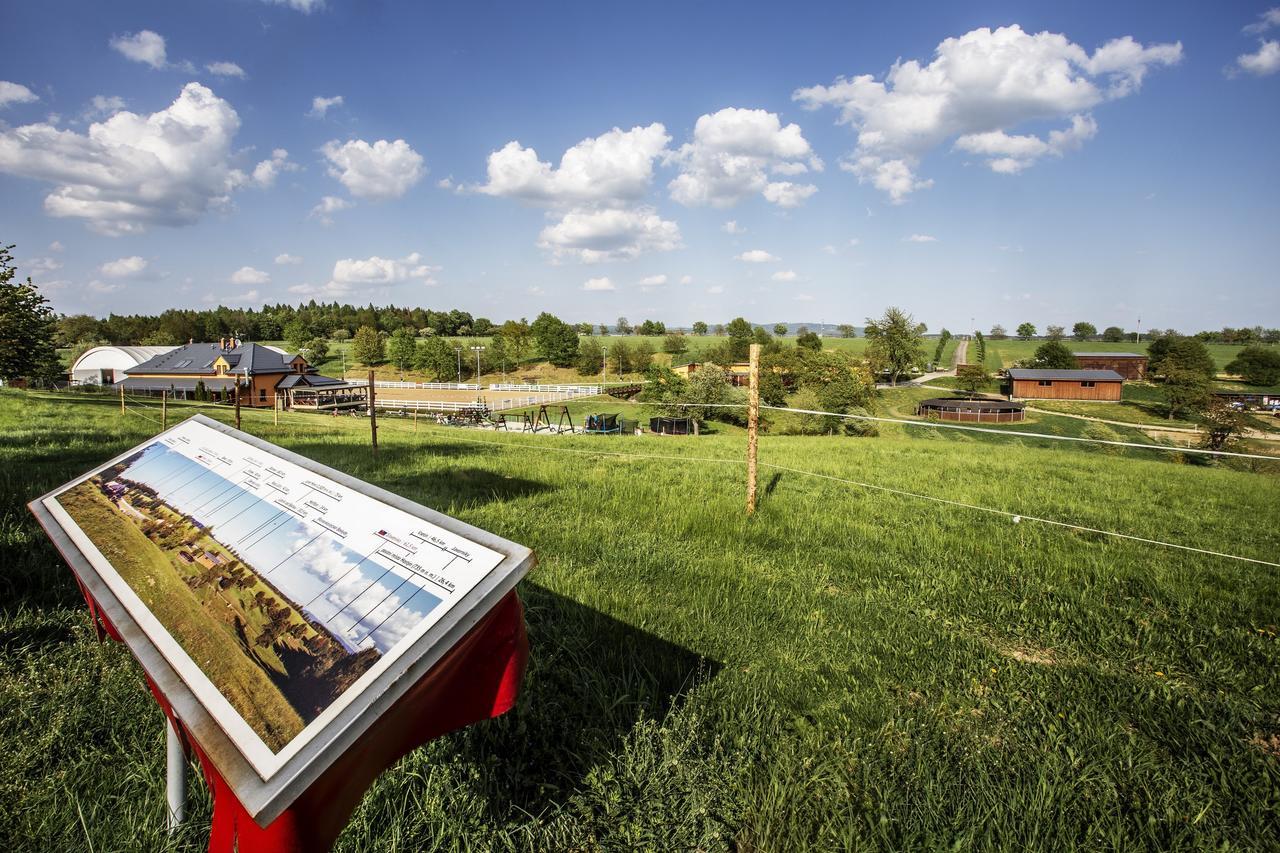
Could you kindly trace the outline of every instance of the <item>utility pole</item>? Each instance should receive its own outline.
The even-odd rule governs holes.
[[[475,375],[477,384],[479,384],[480,368],[480,355],[485,349],[485,347],[481,345],[476,345],[469,348],[475,353],[476,363],[476,371]]]
[[[457,384],[461,386],[461,353],[462,349],[461,346],[454,346],[457,357]]]
[[[602,347],[603,352],[602,365],[602,387],[607,383],[607,361],[608,347],[606,346]],[[123,403],[122,405],[122,411],[123,409]]]
[[[370,420],[372,449],[376,457],[378,448],[377,441],[376,406],[376,396],[375,373],[371,368],[368,373],[368,411]]]
[[[747,414],[748,418],[747,479],[747,516],[753,515],[756,509],[757,497],[757,476],[759,397],[759,360],[761,348],[759,344],[751,344],[749,351],[749,390]]]

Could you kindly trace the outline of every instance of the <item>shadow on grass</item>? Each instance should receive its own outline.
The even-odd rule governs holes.
[[[533,815],[567,799],[582,788],[586,777],[626,751],[625,741],[640,719],[660,721],[684,693],[716,676],[723,665],[526,580],[519,588],[525,607],[531,650],[528,670],[517,707],[500,719],[459,732],[457,746],[467,762],[491,769],[480,783],[493,819],[504,821],[519,810]]]

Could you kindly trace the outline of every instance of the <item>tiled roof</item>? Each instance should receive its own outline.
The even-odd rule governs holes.
[[[279,373],[293,372],[290,362],[296,357],[255,343],[243,343],[236,347],[225,350],[217,343],[191,343],[154,357],[125,371],[130,376],[157,374],[176,374],[198,376],[211,376],[215,374],[213,363],[220,356],[227,362],[234,373],[244,375],[246,371],[250,374]]]
[[[1097,357],[1114,358],[1135,358],[1146,359],[1149,357],[1145,354],[1126,352],[1072,352],[1078,358],[1093,358]]]

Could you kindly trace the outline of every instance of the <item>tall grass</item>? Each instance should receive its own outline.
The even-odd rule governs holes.
[[[363,420],[290,415],[275,428],[269,412],[245,412],[252,433],[535,548],[540,564],[524,585],[533,656],[520,704],[507,716],[437,740],[383,774],[338,843],[341,850],[554,849],[1156,848],[1267,847],[1280,835],[1280,761],[1271,745],[1280,728],[1280,586],[1275,569],[1033,525],[771,469],[774,464],[1274,561],[1280,482],[1273,476],[996,438],[887,430],[878,439],[762,437],[762,504],[754,519],[743,518],[742,435],[732,430],[696,439],[494,435],[383,419],[375,460]],[[153,424],[103,403],[4,393],[0,395],[0,545],[3,549],[0,679],[0,844],[10,849],[199,849],[210,806],[198,784],[191,824],[172,840],[163,835],[163,724],[127,654],[90,633],[69,574],[21,506],[28,498],[154,433]]]

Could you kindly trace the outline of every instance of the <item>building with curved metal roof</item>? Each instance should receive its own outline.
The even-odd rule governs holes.
[[[177,349],[177,346],[127,346],[105,345],[91,348],[80,355],[70,369],[70,380],[72,384],[93,385],[110,385],[123,379],[126,371],[152,359]]]

